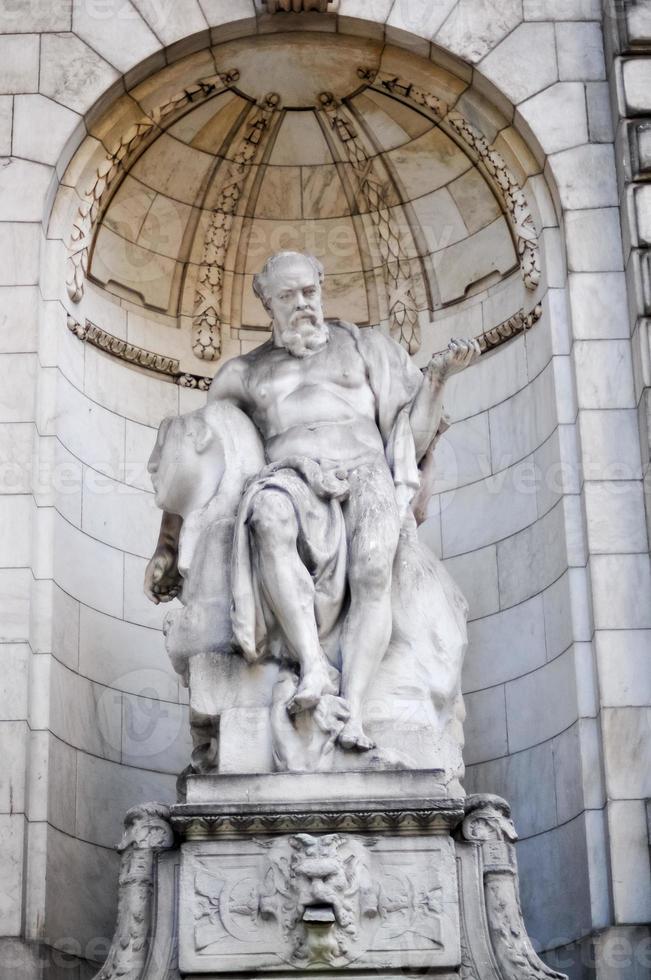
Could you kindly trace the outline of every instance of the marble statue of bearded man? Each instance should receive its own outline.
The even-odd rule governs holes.
[[[254,279],[254,290],[272,319],[272,338],[251,352],[228,361],[216,374],[207,397],[233,403],[253,421],[262,438],[266,464],[244,491],[237,514],[232,554],[232,628],[237,645],[250,663],[269,656],[294,662],[298,671],[297,686],[287,708],[293,714],[315,708],[325,695],[340,695],[347,719],[337,738],[341,747],[365,752],[375,745],[362,726],[364,698],[386,652],[400,614],[392,584],[401,531],[416,529],[411,505],[422,481],[419,466],[435,439],[441,422],[443,389],[447,376],[468,366],[480,353],[475,341],[454,341],[421,372],[398,344],[379,330],[365,329],[337,319],[325,319],[321,306],[322,266],[315,258],[292,251],[273,255]],[[179,591],[175,546],[179,528],[178,519],[165,515],[158,549],[148,569],[146,589],[154,602],[169,599]],[[449,581],[445,601],[456,608],[465,635],[465,603]],[[403,575],[403,589],[412,590],[416,583]]]

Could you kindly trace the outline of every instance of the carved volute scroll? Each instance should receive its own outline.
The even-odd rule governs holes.
[[[547,967],[538,957],[528,936],[522,916],[515,845],[517,835],[511,816],[509,804],[499,797],[487,794],[467,797],[466,814],[461,829],[463,839],[481,846],[486,911],[491,942],[502,980],[568,980],[565,976]]]
[[[170,811],[166,805],[155,803],[147,803],[131,808],[125,816],[123,836],[117,848],[122,855],[118,886],[118,909],[116,929],[107,960],[95,980],[140,980],[146,961],[151,939],[155,864],[157,853],[168,850],[174,845],[174,836],[169,820]]]

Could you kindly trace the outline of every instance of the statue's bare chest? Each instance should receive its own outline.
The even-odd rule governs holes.
[[[304,358],[296,357],[285,350],[276,349],[269,351],[269,356],[255,365],[249,375],[247,387],[258,425],[264,432],[277,431],[305,422],[322,422],[349,419],[356,416],[374,417],[374,399],[368,380],[365,365],[352,338],[338,333],[332,335],[324,350]]]

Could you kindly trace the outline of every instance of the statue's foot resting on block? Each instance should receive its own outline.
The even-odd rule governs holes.
[[[354,718],[350,718],[344,726],[337,739],[340,746],[345,749],[350,749],[360,751],[368,751],[376,747],[376,743],[369,738],[364,732],[360,722]]]
[[[323,695],[338,695],[338,678],[334,679],[331,671],[326,664],[316,664],[306,670],[295,693],[288,703],[287,708],[289,714],[294,715],[302,711],[308,710],[316,707]]]

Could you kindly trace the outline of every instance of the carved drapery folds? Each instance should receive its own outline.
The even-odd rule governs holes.
[[[547,967],[538,957],[527,934],[521,912],[517,864],[514,844],[517,838],[508,803],[499,797],[487,794],[467,797],[466,814],[460,831],[463,839],[481,846],[485,905],[491,943],[503,980],[566,980],[565,976]]]
[[[279,108],[279,96],[270,92],[254,110],[247,122],[232,160],[227,163],[224,173],[218,175],[220,186],[216,203],[212,210],[209,226],[204,241],[202,259],[198,272],[193,319],[192,349],[196,357],[210,361],[218,359],[221,354],[221,331],[224,288],[225,261],[230,240],[233,221],[250,169],[264,146],[273,114]]]
[[[377,172],[374,160],[368,153],[351,118],[331,94],[326,92],[319,95],[323,112],[348,161],[351,165],[357,182],[357,191],[366,204],[377,235],[377,241],[383,265],[389,313],[389,327],[392,336],[412,354],[419,350],[421,342],[417,307],[413,292],[411,268],[400,230],[396,225],[388,200],[386,183]]]
[[[124,824],[124,833],[117,850],[122,854],[118,886],[118,909],[116,929],[107,960],[94,980],[139,980],[143,974],[152,936],[154,878],[156,857],[159,852],[168,850],[174,845],[174,836],[169,821],[169,808],[163,804],[150,803],[135,806],[127,812]]]
[[[234,69],[226,72],[203,78],[179,91],[164,103],[145,114],[123,134],[99,166],[74,219],[69,245],[66,281],[67,292],[73,302],[79,302],[83,296],[85,279],[88,269],[89,253],[98,219],[118,185],[145,146],[175,120],[178,113],[190,104],[214,96],[232,85],[239,77],[238,71]]]
[[[458,111],[451,111],[447,103],[404,78],[394,77],[362,66],[358,71],[359,77],[378,89],[389,93],[429,111],[448,134],[461,139],[481,168],[502,204],[513,234],[524,283],[528,290],[535,290],[540,283],[541,275],[539,242],[532,214],[524,193],[515,177],[498,151],[491,147],[486,137],[478,130]]]

